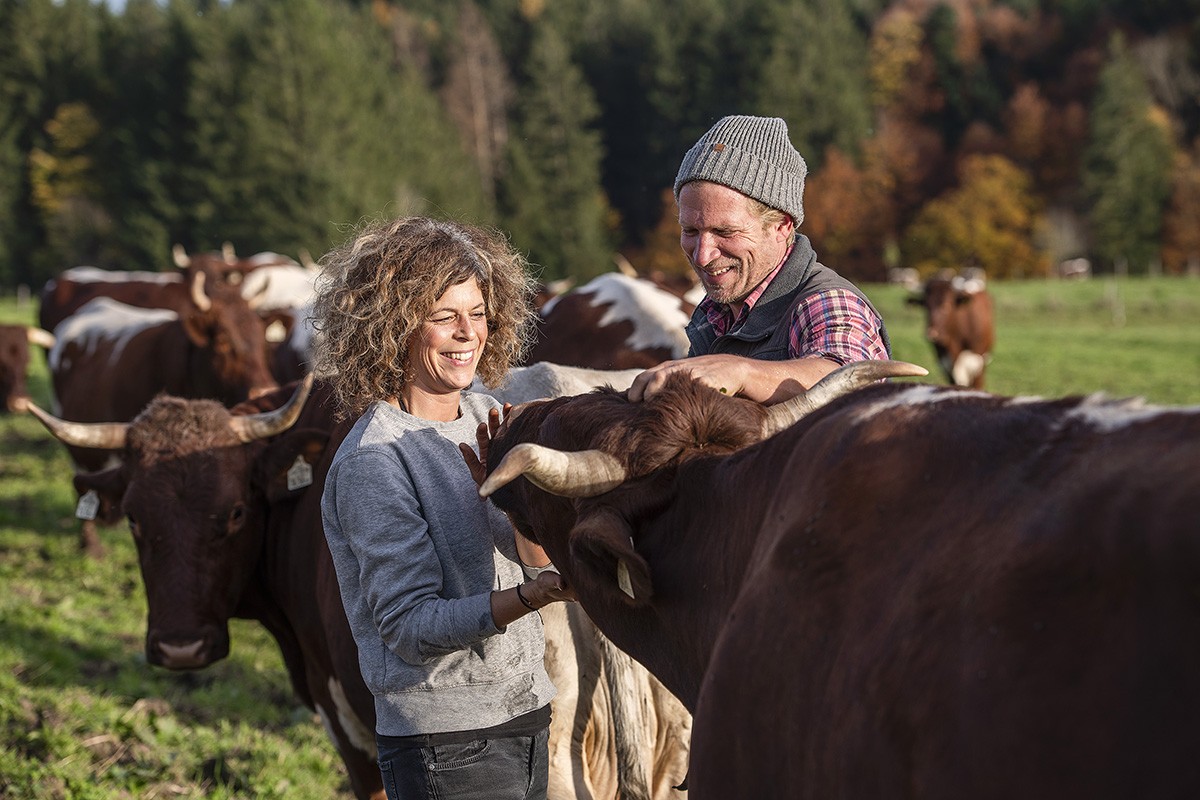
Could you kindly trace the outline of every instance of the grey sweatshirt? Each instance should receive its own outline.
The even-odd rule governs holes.
[[[546,705],[556,692],[543,665],[544,637],[539,614],[528,614],[500,631],[491,616],[490,592],[511,587],[523,581],[510,522],[492,504],[481,499],[456,444],[463,442],[475,446],[477,426],[498,403],[487,396],[463,391],[460,418],[447,424],[420,419],[386,403],[377,403],[358,420],[337,451],[326,481],[322,502],[323,523],[351,630],[357,643],[362,676],[375,697],[378,733],[393,736],[439,733],[490,727]]]

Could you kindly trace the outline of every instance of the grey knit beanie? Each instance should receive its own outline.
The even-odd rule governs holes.
[[[724,185],[790,215],[797,228],[804,219],[803,194],[807,169],[805,161],[790,142],[785,121],[780,118],[744,116],[726,116],[717,122],[684,156],[674,183],[674,193],[677,201],[683,184],[695,180],[704,180]]]

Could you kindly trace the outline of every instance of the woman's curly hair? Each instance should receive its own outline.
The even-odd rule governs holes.
[[[407,362],[410,340],[418,333],[438,298],[449,288],[473,277],[479,284],[486,307],[488,334],[476,374],[488,386],[498,385],[511,367],[520,362],[532,340],[535,315],[531,301],[535,285],[524,259],[500,233],[465,224],[421,217],[365,222],[347,242],[321,258],[322,272],[313,309],[314,326],[318,332],[314,348],[314,371],[330,380],[340,404],[340,417],[356,416],[376,401],[398,396],[408,379]]]

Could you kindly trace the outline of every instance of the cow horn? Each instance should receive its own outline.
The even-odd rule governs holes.
[[[237,259],[235,250],[233,245],[229,240],[222,243],[222,257],[226,264],[231,266],[236,263]]]
[[[768,438],[792,425],[803,417],[837,398],[881,379],[893,377],[918,377],[927,375],[929,371],[919,366],[902,361],[872,360],[852,363],[841,367],[827,375],[805,393],[768,408],[762,429],[762,438]]]
[[[190,258],[181,244],[176,243],[172,249],[173,259],[176,266],[181,269],[185,269],[189,267],[191,262]]]
[[[20,398],[25,410],[37,417],[53,436],[64,444],[84,448],[114,450],[122,449],[125,445],[129,423],[85,423],[62,420],[43,410],[27,398]]]
[[[245,443],[274,436],[290,428],[297,420],[310,394],[313,384],[313,373],[305,377],[287,403],[274,411],[231,417],[229,425],[239,440]]]
[[[246,299],[246,303],[251,310],[257,310],[268,300],[268,292],[270,284],[270,278],[268,277],[263,280],[259,289],[250,297]]]
[[[304,268],[310,271],[320,271],[320,266],[312,257],[309,251],[305,248],[301,248],[299,251],[300,261]]]
[[[636,278],[639,277],[636,270],[627,258],[618,252],[614,254],[613,259],[620,273],[628,277]]]
[[[533,443],[522,443],[512,449],[480,487],[480,496],[487,497],[522,474],[533,483],[549,493],[565,497],[593,497],[611,490],[625,481],[627,476],[626,470],[616,458],[599,450],[570,452],[556,450]]]
[[[191,298],[194,304],[200,311],[205,312],[209,311],[212,307],[212,301],[206,294],[204,288],[206,277],[204,271],[198,271],[194,273],[191,289]]]
[[[27,326],[27,337],[30,344],[40,346],[48,350],[52,349],[56,343],[56,339],[54,335],[48,331],[34,326]]]

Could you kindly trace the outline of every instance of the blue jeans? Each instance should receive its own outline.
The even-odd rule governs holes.
[[[462,744],[427,746],[412,744],[380,750],[378,760],[388,800],[546,800],[548,784],[548,728],[534,735],[476,740]]]

